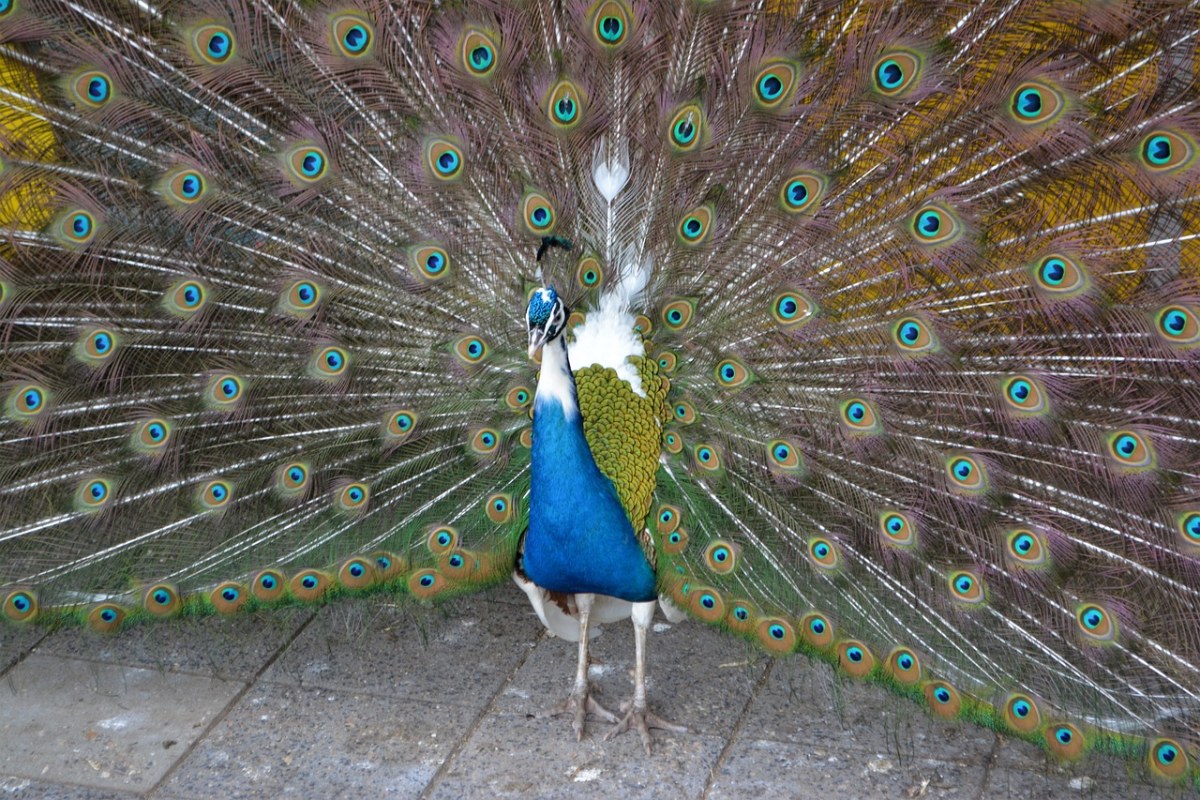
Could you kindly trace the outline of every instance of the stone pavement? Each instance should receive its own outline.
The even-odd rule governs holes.
[[[690,726],[689,736],[655,733],[655,755],[647,757],[634,733],[603,742],[603,724],[589,722],[589,736],[576,743],[566,718],[536,719],[528,713],[559,701],[568,690],[576,646],[547,636],[516,587],[507,586],[430,609],[378,597],[340,602],[315,610],[299,609],[137,626],[111,637],[73,629],[48,634],[37,628],[0,625],[0,798],[92,798],[100,800],[287,797],[506,798],[819,798],[1151,798],[1178,793],[1130,778],[1126,765],[1102,758],[1060,769],[1032,746],[968,726],[941,722],[878,688],[835,679],[830,669],[798,657],[780,662],[698,623],[659,624],[650,637],[650,701],[665,718]],[[592,676],[606,705],[616,706],[631,692],[632,629],[627,622],[606,627],[595,643]]]

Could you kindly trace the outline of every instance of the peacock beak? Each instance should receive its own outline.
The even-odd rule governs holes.
[[[534,359],[537,350],[543,346],[547,337],[547,330],[543,327],[534,327],[529,330],[529,340],[528,355],[530,359]]]

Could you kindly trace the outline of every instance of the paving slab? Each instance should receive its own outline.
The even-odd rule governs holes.
[[[475,718],[475,711],[456,704],[408,701],[365,694],[262,683],[254,686],[175,771],[157,796],[166,800],[198,800],[292,796],[315,797],[412,798],[418,796]]]
[[[756,697],[743,731],[746,738],[774,740],[829,750],[887,755],[902,764],[932,757],[944,761],[984,764],[994,747],[995,733],[969,724],[936,718],[911,701],[890,694],[882,687],[841,676],[828,664],[798,656],[776,662],[761,692]]]
[[[0,619],[0,673],[2,673],[30,651],[33,647],[46,638],[48,634],[45,630],[29,624],[12,624]]]
[[[180,671],[226,678],[251,679],[275,655],[316,612],[310,607],[292,607],[252,612],[226,617],[218,615],[183,618],[129,626],[113,634],[99,634],[83,627],[65,628],[55,632],[38,645],[38,652],[169,671]]]
[[[0,776],[0,797],[16,800],[136,800],[141,795],[98,789],[92,787],[68,785],[38,781],[25,778]]]
[[[934,759],[915,759],[902,764],[898,759],[854,750],[847,751],[789,742],[744,739],[736,742],[714,775],[706,800],[732,800],[752,797],[805,800],[830,797],[846,800],[873,798],[937,798],[941,797],[972,798],[977,795],[984,777],[983,765],[947,762]]]
[[[4,677],[4,713],[0,715],[0,775],[80,785],[95,788],[145,792],[152,788],[243,688],[245,683],[36,654],[21,662]]]
[[[659,798],[700,798],[710,769],[714,765],[725,743],[720,737],[697,735],[678,736],[655,732],[654,756],[647,757],[636,734],[628,732],[609,741],[602,740],[603,726],[599,725],[581,741],[577,742],[566,718],[555,719],[549,731],[545,722],[516,714],[498,713],[487,717],[429,795],[438,800],[484,800],[492,798],[616,798],[631,800]]]
[[[767,667],[767,659],[746,649],[744,643],[710,628],[686,623],[675,625],[657,620],[647,638],[647,691],[650,708],[664,718],[687,727],[694,734],[728,736],[751,696],[755,683]],[[547,636],[533,651],[497,700],[496,709],[504,713],[531,714],[553,706],[565,698],[573,682],[577,656],[577,643]],[[599,702],[614,711],[633,695],[634,631],[629,620],[603,626],[602,633],[589,644],[592,663],[589,676]],[[546,736],[555,736],[570,729],[566,716],[540,721]]]
[[[316,618],[263,676],[261,680],[301,687],[354,691],[393,697],[403,697],[482,708],[543,633],[541,626],[531,609],[483,597],[426,607],[410,602],[392,603],[376,602],[371,598],[334,603],[320,609]]]

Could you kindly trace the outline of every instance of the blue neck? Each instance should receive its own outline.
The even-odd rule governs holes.
[[[549,590],[573,593],[597,593],[634,601],[650,600],[656,596],[654,575],[611,482],[597,467],[585,437],[575,387],[562,336],[544,345],[542,370],[534,405],[529,527],[525,544],[524,568],[531,581]]]

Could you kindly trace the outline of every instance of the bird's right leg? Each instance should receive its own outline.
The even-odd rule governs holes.
[[[577,594],[575,597],[579,621],[579,644],[577,670],[572,690],[566,699],[555,707],[539,713],[537,717],[542,718],[569,713],[573,714],[573,728],[578,741],[582,739],[586,717],[589,713],[611,723],[617,723],[617,717],[594,700],[589,691],[588,672],[589,663],[588,648],[589,616],[595,598],[595,594]]]

